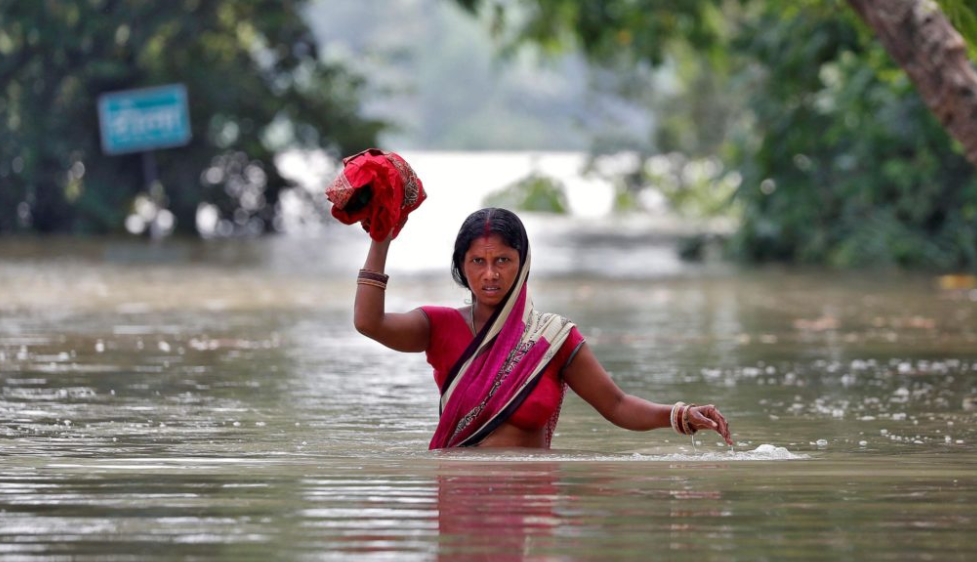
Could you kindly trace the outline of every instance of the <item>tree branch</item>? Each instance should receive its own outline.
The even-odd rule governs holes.
[[[952,136],[963,145],[965,157],[977,167],[977,72],[967,56],[965,42],[933,0],[848,0],[849,4],[874,31],[887,51],[905,71],[928,107]]]

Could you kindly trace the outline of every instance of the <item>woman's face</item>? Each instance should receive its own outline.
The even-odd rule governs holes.
[[[496,234],[474,240],[465,254],[463,271],[476,300],[480,304],[492,307],[499,305],[514,283],[519,269],[519,252],[506,244],[502,237]]]

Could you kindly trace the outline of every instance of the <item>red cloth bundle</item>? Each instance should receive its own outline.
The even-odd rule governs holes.
[[[381,241],[391,233],[395,239],[406,222],[409,214],[421,205],[426,197],[421,181],[404,159],[395,153],[372,148],[343,159],[344,169],[326,190],[326,196],[333,204],[332,215],[345,224],[360,222],[374,240]]]

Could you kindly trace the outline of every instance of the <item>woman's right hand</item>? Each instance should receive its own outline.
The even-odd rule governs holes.
[[[713,404],[691,407],[688,415],[689,423],[695,431],[707,429],[714,430],[722,436],[727,445],[731,446],[734,444],[731,438],[729,427],[725,418]]]

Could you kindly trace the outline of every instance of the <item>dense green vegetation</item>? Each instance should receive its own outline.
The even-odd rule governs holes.
[[[21,231],[95,233],[120,231],[135,202],[160,202],[175,215],[176,230],[193,231],[199,203],[208,202],[220,211],[225,231],[263,232],[271,228],[279,195],[287,185],[272,163],[275,153],[286,147],[322,147],[336,154],[349,153],[373,144],[380,124],[359,117],[360,79],[337,65],[320,62],[317,45],[301,14],[305,2],[176,0],[172,1],[98,0],[36,2],[0,0],[0,234]],[[186,147],[156,152],[160,183],[150,189],[144,185],[141,155],[106,156],[101,153],[96,101],[100,93],[176,82],[187,84],[194,140]]]
[[[790,19],[768,10],[745,28],[738,48],[763,68],[750,90],[750,108],[754,117],[754,138],[739,142],[736,162],[744,177],[738,197],[744,208],[742,227],[733,242],[737,254],[747,257],[836,264],[842,266],[891,263],[941,269],[977,266],[977,175],[918,96],[903,72],[894,64],[875,40],[848,15],[814,5],[797,9]],[[803,43],[792,40],[802,36],[808,39]]]
[[[657,189],[679,213],[694,217],[733,212],[742,222],[729,247],[734,255],[750,260],[777,260],[846,266],[890,264],[941,269],[977,268],[977,175],[873,36],[842,0],[455,0],[490,22],[510,63],[524,44],[544,53],[582,52],[592,64],[591,85],[600,96],[612,93],[652,117],[643,138],[593,131],[594,155],[626,149],[639,154],[637,169],[621,177],[618,201],[634,203],[641,189]],[[275,154],[288,147],[323,148],[336,157],[374,144],[383,124],[360,116],[366,83],[331,56],[326,63],[306,21],[307,2],[246,2],[186,0],[161,3],[109,0],[23,2],[0,0],[0,232],[119,232],[133,212],[151,220],[157,203],[172,212],[177,230],[191,232],[204,202],[224,234],[265,232],[273,226],[280,194],[289,187],[272,163]],[[156,152],[160,183],[145,186],[140,155],[104,156],[100,148],[96,101],[100,93],[177,82],[188,85],[194,140],[186,147]],[[520,204],[560,208],[559,188],[532,176],[498,197]],[[977,18],[968,0],[943,0],[938,2],[977,54]],[[471,118],[500,120],[495,109]],[[442,131],[435,136],[449,144],[455,138]]]
[[[677,209],[692,215],[735,208],[742,225],[729,246],[734,255],[745,259],[821,263],[843,266],[894,264],[942,269],[977,268],[977,175],[924,105],[905,76],[843,1],[673,0],[526,0],[517,3],[493,4],[501,41],[509,46],[527,42],[553,50],[580,47],[598,67],[617,71],[620,94],[643,103],[662,117],[645,140],[630,147],[643,155],[641,166],[625,180],[629,190],[659,188]],[[680,182],[685,173],[655,165],[656,153],[676,152],[694,165],[718,161],[724,164],[709,182]],[[940,4],[974,49],[977,19],[965,0],[944,0]],[[665,88],[654,72],[664,65],[680,82]],[[727,193],[731,184],[738,184],[726,206],[717,206],[710,193]],[[485,9],[490,3],[477,0],[458,0],[471,10]]]

